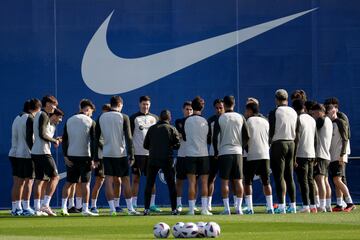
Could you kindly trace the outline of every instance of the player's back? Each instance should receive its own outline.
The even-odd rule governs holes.
[[[184,139],[186,143],[186,157],[201,157],[208,156],[208,151],[207,142],[209,129],[207,120],[201,116],[193,114],[186,119],[184,125],[185,138]]]

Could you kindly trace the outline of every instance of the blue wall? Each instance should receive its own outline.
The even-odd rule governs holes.
[[[290,92],[296,89],[304,89],[310,98],[322,102],[326,97],[337,96],[341,102],[341,110],[349,114],[352,130],[351,148],[353,156],[360,156],[360,111],[358,107],[360,100],[358,93],[360,72],[360,1],[324,0],[320,1],[300,0],[289,1],[271,0],[229,0],[225,1],[205,0],[139,0],[135,1],[129,0],[8,0],[0,2],[0,68],[2,111],[0,122],[0,167],[3,171],[0,177],[0,208],[10,207],[10,191],[11,181],[10,166],[7,156],[10,145],[12,120],[21,109],[23,101],[31,97],[40,97],[49,93],[57,96],[61,107],[66,113],[65,119],[77,111],[79,100],[84,97],[92,99],[99,108],[109,100],[109,95],[98,94],[85,85],[81,72],[81,66],[84,52],[92,36],[114,9],[107,33],[108,44],[113,53],[124,58],[138,58],[213,37],[317,7],[316,11],[303,16],[143,87],[121,94],[125,102],[124,113],[131,114],[137,111],[138,97],[146,94],[152,97],[152,112],[158,113],[164,108],[170,108],[174,118],[181,117],[181,105],[184,100],[192,99],[196,95],[202,95],[207,103],[204,116],[210,116],[213,111],[211,105],[213,99],[229,94],[236,95],[238,111],[242,112],[245,100],[248,96],[259,98],[263,114],[274,108],[273,93],[278,88],[285,88]],[[355,175],[360,169],[360,162],[353,161],[348,168],[350,188],[356,201],[360,201],[360,185]],[[60,173],[65,170],[60,152],[55,154]],[[60,189],[55,197],[53,204],[60,203]],[[167,197],[167,190],[162,186],[159,194]],[[262,195],[258,194],[257,202],[263,202]],[[58,135],[62,134],[63,123],[58,129]],[[165,197],[158,203],[168,203]],[[217,191],[215,202],[220,200]]]

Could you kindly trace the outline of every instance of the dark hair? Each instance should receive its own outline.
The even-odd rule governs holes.
[[[192,106],[192,102],[190,101],[185,101],[183,104],[183,109],[187,106]]]
[[[112,96],[110,100],[110,106],[112,107],[116,107],[120,104],[118,103],[123,103],[123,99],[119,96],[115,95],[116,96]]]
[[[316,103],[317,102],[313,101],[307,100],[309,101],[305,101],[305,104],[304,102],[306,110],[309,111],[311,110],[312,106],[316,104]]]
[[[41,101],[40,100],[36,98],[32,98],[31,100],[30,98],[30,110],[34,110],[39,109],[42,107]]]
[[[160,114],[160,120],[163,121],[170,121],[171,117],[171,112],[169,110],[165,109],[166,110],[162,110]]]
[[[26,100],[23,105],[23,112],[26,113],[30,113],[30,103],[31,105],[30,100]]]
[[[56,115],[57,116],[64,116],[64,113],[61,109],[57,108],[56,108],[53,113],[50,114],[50,116]]]
[[[235,97],[231,95],[227,95],[229,96],[226,96],[223,98],[224,104],[226,107],[233,107],[235,104]]]
[[[215,99],[213,103],[214,108],[217,104],[219,104],[224,103],[223,99]]]
[[[325,113],[326,111],[326,110],[323,104],[317,103],[315,103],[311,108],[312,111],[320,111]]]
[[[304,102],[307,101],[307,97],[305,91],[300,89],[301,90],[295,90],[291,95],[291,100],[294,101],[296,99],[300,99],[304,101]]]
[[[195,97],[192,101],[192,104],[191,104],[194,111],[202,111],[204,107],[205,101],[204,103],[204,99],[203,99],[199,96]]]
[[[43,97],[41,103],[42,101],[42,106],[45,107],[48,102],[55,105],[56,106],[58,105],[58,101],[57,100],[54,96],[50,95],[47,95]]]
[[[259,105],[257,103],[253,102],[248,102],[250,103],[246,104],[246,109],[252,111],[253,114],[258,114],[259,112]]]
[[[305,104],[303,100],[301,99],[295,99],[292,103],[292,105],[295,111],[300,111],[304,109],[305,108]]]
[[[339,108],[339,102],[338,98],[334,97],[332,97],[327,99],[324,101],[324,105],[326,105],[324,106],[332,104],[333,105],[337,108]]]
[[[336,108],[336,105],[332,104],[329,104],[324,106],[325,108],[325,112],[328,113],[331,109]]]
[[[104,104],[102,107],[102,111],[110,111],[111,109],[111,108],[110,104]]]
[[[95,111],[96,110],[95,106],[92,102],[91,100],[87,99],[82,99],[80,102],[80,108],[82,109],[86,107],[89,107]]]
[[[139,99],[139,101],[140,103],[144,101],[151,101],[151,98],[150,97],[146,95],[147,96],[141,96]]]

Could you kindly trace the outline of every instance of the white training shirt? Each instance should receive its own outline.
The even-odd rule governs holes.
[[[16,157],[16,153],[18,141],[18,136],[17,127],[19,123],[21,117],[19,114],[18,117],[17,115],[13,121],[11,129],[12,129],[11,142],[11,147],[8,154],[9,157]]]
[[[329,117],[325,117],[323,126],[319,129],[317,129],[317,141],[316,156],[317,158],[321,158],[329,161],[331,160],[330,151],[331,144],[333,131],[333,127],[332,122]]]
[[[208,156],[208,149],[207,140],[209,129],[208,123],[206,119],[199,115],[194,114],[185,119],[184,128],[185,136],[182,136],[185,142],[185,152],[187,157],[203,157]]]
[[[297,150],[296,157],[301,158],[315,158],[316,156],[315,148],[316,128],[316,123],[315,119],[308,114],[304,113],[299,115],[299,124],[300,122],[299,131],[299,137],[297,146]]]
[[[18,124],[17,129],[18,142],[16,152],[16,157],[21,158],[31,158],[31,152],[27,144],[26,139],[27,122],[29,117],[29,114],[26,113],[21,116]]]
[[[296,112],[293,108],[286,106],[280,106],[276,109],[275,114],[275,129],[274,134],[272,138],[272,142],[279,140],[295,140],[296,134],[296,129],[297,119],[298,117]]]
[[[341,142],[343,141],[341,136],[340,133],[338,125],[336,122],[332,122],[333,128],[333,132],[332,137],[330,150],[331,162],[338,161],[339,161],[340,156],[343,143]],[[342,157],[344,157],[344,162],[347,162],[347,154],[346,154]]]
[[[44,134],[48,137],[52,139],[55,133],[56,127],[50,123],[50,120],[46,112],[42,111],[40,111],[35,115],[34,120],[33,128],[34,136],[34,143],[32,148],[31,151],[32,154],[42,155],[47,154],[51,154],[51,142],[47,141],[46,141],[40,137],[39,132],[39,121],[40,117],[43,117],[48,120],[46,128]]]
[[[247,159],[249,161],[253,160],[257,160],[270,159],[269,152],[269,125],[268,121],[264,117],[258,116],[253,116],[249,118],[248,117],[247,121],[249,132],[250,137],[248,142],[248,146]]]

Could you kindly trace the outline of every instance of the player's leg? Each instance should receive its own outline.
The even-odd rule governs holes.
[[[219,160],[221,163],[219,166],[219,176],[221,180],[221,194],[223,201],[224,209],[222,213],[221,214],[225,215],[229,215],[231,214],[229,200],[229,182],[231,175],[232,163],[232,159],[231,155],[221,155],[223,156],[219,156]],[[236,189],[235,191],[236,187],[234,184],[234,196]]]
[[[114,183],[114,201],[116,212],[118,212],[118,213],[123,211],[121,207],[120,206],[121,187],[121,178],[116,178],[116,181]]]
[[[309,198],[309,194],[308,175],[308,159],[304,158],[296,158],[297,166],[295,169],[297,176],[298,183],[300,187],[300,190],[303,204],[302,209],[300,209],[301,214],[302,213],[310,213]]]
[[[293,163],[295,147],[295,143],[293,142],[288,142],[286,143],[287,147],[286,156],[285,160],[284,177],[286,184],[286,189],[289,195],[290,201],[290,205],[288,209],[287,210],[288,213],[296,213],[296,191],[295,184],[293,176],[294,166],[293,168]]]
[[[266,201],[266,212],[269,214],[273,214],[274,212],[273,203],[272,188],[270,182],[270,160],[268,159],[264,160],[259,160],[261,161],[259,170],[259,174],[262,182],[263,187],[263,191]]]
[[[286,185],[284,179],[285,157],[285,152],[284,145],[281,141],[277,141],[273,143],[272,144],[270,151],[270,156],[271,160],[270,161],[272,171],[274,179],[277,198],[278,204],[279,202],[278,208],[274,211],[277,213],[285,213],[285,201]]]
[[[210,156],[209,159],[210,168],[209,169],[208,188],[208,210],[211,211],[212,209],[212,195],[213,197],[215,183],[216,177],[218,170],[218,163],[217,159],[214,158],[214,156]]]
[[[159,170],[159,168],[155,166],[148,166],[147,171],[146,183],[144,195],[144,215],[149,215],[150,213],[151,200],[152,194],[152,190],[154,186],[157,174]]]
[[[309,195],[310,207],[310,211],[313,213],[315,213],[316,206],[315,197],[315,192],[316,186],[314,178],[314,159],[309,159],[308,174]]]
[[[167,183],[169,194],[170,201],[171,203],[172,215],[178,215],[179,213],[177,210],[176,194],[175,177],[175,169],[172,167],[166,167],[161,170],[163,170],[165,179]]]
[[[91,171],[91,167],[92,163],[90,158],[85,158],[80,160],[79,169],[80,167],[80,174],[81,184],[82,190],[81,188],[83,202],[82,207],[82,215],[87,216],[98,216],[98,214],[97,213],[93,213],[89,211],[89,207],[90,189]]]
[[[177,209],[180,213],[182,210],[182,201],[183,187],[183,183],[186,178],[187,178],[186,174],[185,163],[185,158],[183,157],[178,157],[176,163],[175,168],[176,166],[176,183],[177,201]]]
[[[101,158],[98,164],[98,166],[94,171],[95,179],[95,183],[94,183],[91,195],[91,211],[94,213],[99,213],[98,209],[97,208],[97,201],[100,190],[104,182],[105,178],[104,172],[103,161]]]
[[[252,187],[253,179],[255,175],[256,169],[258,164],[256,163],[260,160],[249,161],[247,160],[243,162],[244,168],[244,195],[246,206],[247,206],[245,212],[247,214],[252,214],[254,213],[253,206]]]
[[[132,185],[131,183],[132,191],[132,204],[135,209],[137,208],[137,199],[139,188],[141,172],[140,166],[141,156],[135,155],[135,161],[132,167],[131,166],[132,176]]]
[[[44,204],[43,211],[52,216],[56,216],[56,215],[52,210],[50,207],[50,202],[53,195],[55,191],[59,181],[59,177],[56,165],[54,160],[51,155],[45,155],[45,166],[44,171],[45,169],[45,173],[50,179],[50,180],[47,187],[44,198]]]
[[[202,207],[201,214],[204,215],[212,215],[208,210],[208,188],[209,168],[209,158],[207,157],[203,157],[205,158],[197,158],[197,173],[200,177],[201,187],[201,209]]]
[[[325,180],[324,178],[325,183],[326,195],[325,194],[326,202],[326,211],[328,212],[332,212],[332,205],[331,207],[332,201],[332,190],[330,185],[328,176],[325,176]]]

